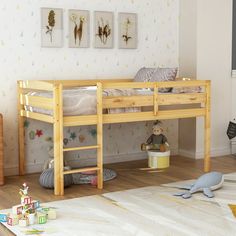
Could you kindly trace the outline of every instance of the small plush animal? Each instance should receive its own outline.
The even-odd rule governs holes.
[[[152,132],[153,132],[151,136],[147,139],[146,143],[141,144],[141,150],[145,151],[150,150],[157,150],[161,152],[165,152],[167,148],[169,145],[166,137],[163,133],[163,129],[160,121],[156,121],[153,126],[152,128]]]
[[[185,199],[189,198],[193,195],[191,194],[202,191],[204,195],[210,198],[214,197],[214,193],[212,191],[216,190],[222,187],[224,180],[223,174],[219,172],[209,172],[199,177],[193,185],[180,187],[180,189],[186,189],[190,191],[178,193],[174,194],[174,196],[180,196]]]

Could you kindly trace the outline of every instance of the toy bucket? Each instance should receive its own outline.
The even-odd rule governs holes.
[[[148,153],[148,164],[149,168],[167,168],[169,167],[170,159],[170,151],[162,152],[153,150],[149,150]]]

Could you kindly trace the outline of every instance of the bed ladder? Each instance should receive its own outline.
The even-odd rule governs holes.
[[[83,172],[90,171],[97,171],[97,185],[98,189],[103,189],[103,131],[102,114],[103,110],[102,105],[102,85],[100,82],[96,84],[97,86],[97,141],[97,145],[89,146],[84,146],[69,148],[64,148],[62,140],[63,140],[63,113],[62,108],[63,106],[58,104],[62,104],[62,85],[58,84],[54,86],[54,112],[55,110],[54,119],[54,156],[59,158],[54,158],[54,185],[55,183],[54,194],[57,195],[64,195],[64,175]],[[64,152],[72,151],[89,150],[92,149],[97,149],[97,166],[93,167],[88,167],[76,169],[68,170],[64,170],[63,166],[64,162]]]

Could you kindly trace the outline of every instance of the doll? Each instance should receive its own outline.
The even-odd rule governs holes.
[[[147,140],[145,144],[144,142],[141,146],[141,148],[143,151],[150,150],[156,150],[161,152],[165,152],[166,150],[169,145],[167,141],[167,138],[162,134],[163,132],[163,128],[161,127],[161,123],[160,121],[156,121],[153,126],[152,129],[153,133]]]

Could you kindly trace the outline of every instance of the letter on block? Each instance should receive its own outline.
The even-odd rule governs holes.
[[[18,225],[19,223],[19,219],[17,215],[10,215],[7,220],[7,224],[11,226]]]
[[[0,222],[7,222],[8,214],[6,213],[0,213]]]
[[[13,206],[12,209],[12,213],[15,215],[20,215],[22,213],[23,207],[22,205],[15,205],[17,206]]]

